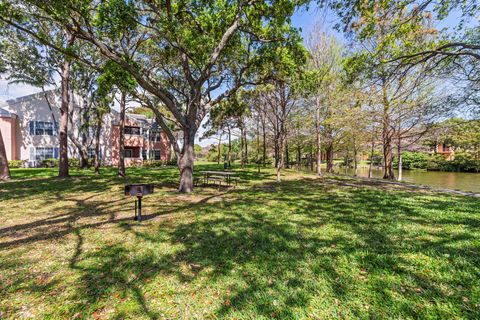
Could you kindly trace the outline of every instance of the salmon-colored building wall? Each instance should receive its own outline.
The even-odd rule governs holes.
[[[10,162],[10,160],[19,160],[19,155],[17,151],[18,147],[17,142],[16,135],[17,119],[13,114],[11,117],[0,117],[0,128],[2,135],[6,151],[7,158]]]
[[[143,135],[138,135],[124,134],[124,147],[140,148],[133,151],[133,158],[125,158],[125,165],[127,166],[143,164],[143,160],[141,157],[140,149],[155,150],[160,150],[160,161],[170,161],[170,144],[167,136],[164,132],[160,132],[160,141],[154,142],[145,139]],[[112,165],[118,165],[119,155],[119,125],[112,125]],[[138,127],[138,124],[126,118],[125,125],[127,127]]]

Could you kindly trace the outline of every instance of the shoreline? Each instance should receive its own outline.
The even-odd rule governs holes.
[[[321,176],[326,177],[330,176],[337,177],[343,177],[348,178],[353,180],[357,180],[373,182],[380,184],[396,185],[399,186],[408,187],[414,189],[418,189],[431,191],[435,192],[456,194],[466,196],[477,198],[480,198],[480,193],[476,192],[458,190],[445,188],[435,187],[426,185],[418,184],[414,184],[407,182],[395,181],[391,181],[378,178],[370,178],[357,176],[353,176],[342,174],[324,174]]]

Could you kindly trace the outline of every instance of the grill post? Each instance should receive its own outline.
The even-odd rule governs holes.
[[[153,193],[154,189],[154,185],[152,184],[128,184],[130,185],[125,185],[124,192],[125,196],[135,196],[135,213],[134,220],[140,222],[141,222],[142,218],[142,199],[144,195],[147,195]]]
[[[141,218],[142,202],[142,196],[137,196],[138,202],[138,222],[141,222]]]
[[[137,199],[135,199],[135,214],[134,219],[136,222],[137,218]]]

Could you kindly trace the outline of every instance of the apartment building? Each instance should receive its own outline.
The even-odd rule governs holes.
[[[0,126],[6,149],[8,160],[24,160],[26,166],[33,167],[38,166],[42,160],[49,158],[58,158],[59,133],[58,135],[61,99],[58,92],[52,90],[5,101],[0,103]],[[148,119],[143,115],[127,114],[124,133],[125,161],[127,165],[140,164],[149,159],[166,161],[170,160],[170,144],[165,133],[161,131],[152,119]],[[109,114],[105,115],[101,131],[100,144],[100,157],[103,165],[117,165],[119,157],[119,113],[113,109]],[[88,147],[88,155],[93,158],[95,149],[94,136],[95,127],[91,126],[84,130],[85,126],[79,97],[72,95],[69,113],[69,123],[68,127],[70,138],[85,142]],[[70,158],[79,158],[79,152],[73,143],[69,141],[68,153]]]

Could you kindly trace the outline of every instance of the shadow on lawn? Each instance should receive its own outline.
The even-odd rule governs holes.
[[[275,318],[315,317],[315,310],[324,312],[323,316],[340,317],[445,317],[458,316],[475,318],[480,312],[473,306],[480,257],[473,233],[479,224],[478,199],[460,197],[453,201],[406,191],[386,192],[376,188],[345,186],[335,188],[319,179],[302,179],[231,191],[221,202],[210,203],[207,197],[197,202],[165,208],[145,218],[175,215],[187,211],[194,219],[168,220],[158,223],[145,221],[142,227],[112,215],[112,206],[86,199],[70,212],[30,224],[1,229],[0,234],[13,232],[32,227],[50,228],[59,222],[66,223],[65,229],[48,231],[38,238],[20,239],[0,244],[1,248],[74,234],[76,239],[75,249],[70,260],[70,267],[80,275],[72,312],[89,313],[101,306],[103,314],[108,314],[108,298],[115,292],[118,304],[130,297],[137,303],[133,309],[116,311],[115,318],[131,317],[132,313],[155,319],[166,311],[154,307],[145,295],[145,288],[160,275],[174,276],[181,283],[218,287],[225,289],[220,298],[224,302],[214,311],[218,317]],[[98,250],[83,253],[84,239],[82,233],[112,223],[120,226],[124,232],[135,239],[134,243],[122,242],[102,244]],[[74,221],[94,216],[104,217],[102,221],[78,224]],[[163,252],[157,245],[166,243],[176,248],[173,253]],[[461,213],[455,210],[460,201],[462,205]],[[182,269],[183,265],[192,266],[188,272]],[[75,213],[79,206],[83,208],[81,214]]]
[[[480,216],[461,217],[451,226],[449,220],[428,221],[426,210],[454,210],[455,203],[429,198],[420,201],[420,206],[414,207],[406,200],[417,196],[410,192],[388,193],[372,189],[346,188],[337,194],[319,181],[306,180],[284,182],[280,185],[264,186],[268,193],[258,196],[258,190],[235,191],[233,200],[214,205],[206,204],[197,208],[198,219],[171,228],[161,227],[155,232],[134,232],[141,240],[155,243],[167,241],[183,244],[184,249],[165,259],[173,262],[158,272],[175,273],[181,281],[194,282],[197,276],[184,273],[177,267],[182,264],[199,266],[197,272],[207,277],[207,282],[212,285],[232,277],[232,272],[240,273],[232,285],[230,294],[223,297],[226,302],[216,311],[219,316],[232,316],[290,318],[302,315],[308,317],[307,306],[314,303],[339,316],[377,317],[394,316],[450,316],[454,314],[465,316],[478,316],[478,309],[461,301],[467,297],[474,298],[476,266],[480,263],[477,244],[464,242],[475,240],[468,230],[478,224]],[[461,198],[465,206],[464,215],[478,213],[478,200]],[[264,201],[277,201],[278,209],[266,213],[260,209],[270,206]],[[336,231],[325,234],[318,229],[321,225],[334,227]],[[463,223],[467,230],[449,232],[450,227]],[[440,261],[423,265],[418,259],[423,257]],[[445,309],[438,307],[437,302],[454,305]],[[450,268],[446,275],[436,274],[443,268]],[[438,266],[439,270],[421,270]],[[444,287],[453,288],[452,294]],[[449,272],[458,272],[453,278]]]

